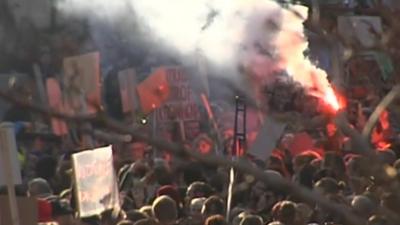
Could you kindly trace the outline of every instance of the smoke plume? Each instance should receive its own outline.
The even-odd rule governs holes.
[[[128,28],[122,29],[121,34],[126,39],[135,41],[139,39],[153,49],[178,56],[182,61],[194,63],[199,54],[205,57],[208,66],[213,68],[223,75],[235,79],[243,75],[242,71],[248,71],[260,79],[267,79],[276,70],[285,70],[294,80],[299,82],[306,88],[312,90],[314,94],[328,101],[333,107],[337,108],[335,95],[327,79],[327,73],[313,65],[304,55],[304,51],[309,47],[303,29],[303,23],[307,16],[307,7],[292,5],[285,8],[273,1],[267,0],[167,0],[130,0],[120,1],[98,0],[87,1],[77,0],[65,0],[58,6],[63,12],[72,15],[87,16],[95,20],[103,20],[115,25],[123,27],[119,23],[137,26],[143,38],[133,38],[139,33],[132,33],[132,29]]]

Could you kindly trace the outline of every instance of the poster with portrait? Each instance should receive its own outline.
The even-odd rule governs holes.
[[[64,75],[64,95],[71,111],[73,112],[80,113],[85,110],[90,113],[94,113],[98,110],[96,107],[100,105],[101,100],[100,81],[100,54],[96,51],[91,53],[65,58],[63,63]],[[84,106],[82,99],[86,104]]]

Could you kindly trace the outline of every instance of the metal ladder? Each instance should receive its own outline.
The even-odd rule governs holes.
[[[246,127],[246,104],[244,100],[240,96],[236,96],[235,99],[236,100],[235,107],[235,113],[234,134],[233,139],[232,152],[231,150],[232,157],[238,157],[244,154],[244,150],[246,149],[246,132],[247,134]],[[241,124],[239,124],[239,119],[242,119]]]

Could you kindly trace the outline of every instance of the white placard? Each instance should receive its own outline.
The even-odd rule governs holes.
[[[99,148],[78,153],[72,155],[76,193],[78,202],[78,208],[80,217],[87,217],[100,214],[101,213],[108,209],[119,209],[119,197],[116,177],[113,165],[112,151],[111,146],[106,146],[108,147]]]

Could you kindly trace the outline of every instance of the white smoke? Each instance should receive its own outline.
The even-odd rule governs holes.
[[[238,62],[239,58],[248,58],[248,54],[255,54],[254,43],[264,45],[266,40],[271,40],[277,31],[270,32],[265,29],[265,20],[276,16],[278,21],[282,9],[278,4],[272,1],[244,0],[195,0],[191,1],[185,0],[145,0],[141,1],[135,0],[118,1],[100,0],[85,1],[77,0],[65,0],[59,4],[59,9],[70,15],[83,15],[93,19],[106,21],[110,23],[114,21],[126,23],[132,20],[139,21],[142,29],[152,32],[151,38],[165,45],[172,47],[184,56],[191,56],[200,51],[210,62],[220,65],[224,65]],[[134,9],[130,14],[129,9]],[[133,36],[136,34],[128,34]]]
[[[289,6],[289,8],[283,8],[276,2],[269,0],[124,0],[93,0],[89,1],[77,0],[64,0],[58,8],[67,13],[85,15],[89,17],[111,21],[115,18],[114,24],[132,21],[140,25],[140,29],[146,32],[153,45],[168,46],[172,54],[177,54],[184,60],[195,58],[200,51],[212,66],[224,71],[228,74],[239,74],[237,69],[240,65],[260,77],[269,75],[274,68],[285,69],[297,81],[301,82],[307,88],[316,88],[322,97],[326,95],[327,90],[331,90],[326,73],[313,65],[303,54],[308,45],[303,33],[303,23],[307,15],[307,8],[300,6]],[[127,33],[126,36],[135,36],[135,33]]]

